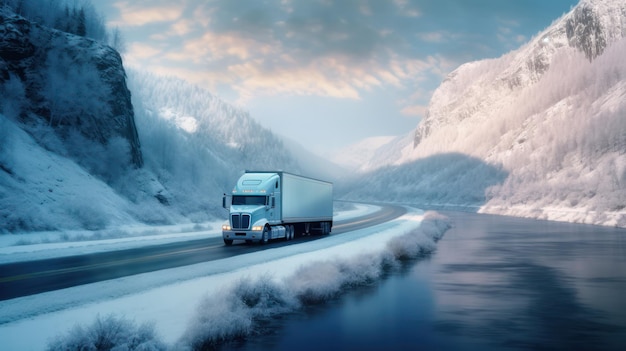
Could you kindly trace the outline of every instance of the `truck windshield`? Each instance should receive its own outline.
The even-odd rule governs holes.
[[[232,205],[266,205],[266,196],[251,196],[233,195],[232,200]]]

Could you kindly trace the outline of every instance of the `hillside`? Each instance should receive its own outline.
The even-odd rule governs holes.
[[[8,6],[0,7],[0,203],[0,233],[77,229],[98,230],[142,223],[161,224],[204,221],[222,216],[221,197],[245,169],[281,169],[298,173],[299,167],[280,140],[253,120],[247,113],[220,100],[203,89],[180,80],[125,70],[119,53],[103,42],[76,33],[71,16],[66,18],[62,7],[53,7],[55,3],[42,1],[47,10],[30,3],[21,8],[22,12],[37,17],[37,22],[18,15]],[[86,28],[95,27],[87,21]]]
[[[45,230],[59,228],[101,228],[114,220],[125,223],[132,222],[131,205],[107,185],[116,183],[123,179],[128,170],[142,167],[143,161],[130,96],[120,55],[116,51],[96,40],[86,37],[86,29],[81,31],[81,35],[49,27],[15,14],[9,6],[1,6],[0,14],[0,127],[0,231]],[[53,12],[49,14],[59,26],[71,20]],[[22,8],[25,12],[34,5],[30,3]]]
[[[520,48],[499,58],[464,64],[450,74],[432,96],[427,113],[414,132],[413,138],[398,139],[381,147],[369,161],[369,169],[376,168],[348,197],[368,199],[372,196],[358,189],[370,189],[380,184],[391,183],[402,190],[389,198],[396,201],[438,204],[450,204],[477,207],[486,212],[612,225],[626,226],[626,99],[626,38],[626,5],[623,1],[607,0],[583,0],[574,8]],[[483,195],[477,198],[460,194],[429,199],[423,196],[424,182],[418,178],[400,177],[409,167],[426,159],[452,153],[482,161],[481,167],[492,167],[508,174],[505,178],[500,178],[501,172],[493,172],[494,178],[482,182],[490,185],[478,190]],[[476,195],[477,189],[464,179],[476,169],[468,168],[431,182],[429,189],[440,189],[440,195],[452,187],[463,193]],[[429,173],[428,168],[416,173]]]

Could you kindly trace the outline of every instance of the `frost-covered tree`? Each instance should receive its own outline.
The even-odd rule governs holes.
[[[86,21],[85,12],[84,8],[81,7],[76,13],[76,20],[77,24],[76,31],[75,35],[76,34],[80,36],[86,36]]]
[[[18,118],[22,111],[24,104],[26,104],[26,94],[24,85],[20,78],[14,74],[10,74],[9,79],[3,82],[0,82],[0,94],[3,98],[0,101],[0,113],[1,113],[10,118],[14,119]]]
[[[2,0],[0,4],[5,5],[12,9],[16,13],[28,19],[53,28],[70,33],[91,38],[105,43],[109,40],[104,19],[95,9],[89,0],[31,0],[27,1],[23,0]]]
[[[117,51],[123,55],[126,51],[126,43],[118,27],[115,27],[111,32],[109,45],[115,49]]]

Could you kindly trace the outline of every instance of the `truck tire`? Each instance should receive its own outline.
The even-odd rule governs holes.
[[[287,226],[286,240],[289,241],[293,239],[294,237],[294,226],[290,225]]]
[[[284,241],[289,241],[290,239],[290,226],[288,225],[286,226],[285,227],[285,234]]]
[[[269,241],[269,234],[270,228],[267,226],[265,226],[262,233],[262,237],[260,241],[260,244],[263,245],[268,243]]]
[[[233,240],[231,239],[224,239],[224,242],[226,246],[231,246],[233,244]]]
[[[322,235],[329,235],[331,230],[330,222],[322,222]]]

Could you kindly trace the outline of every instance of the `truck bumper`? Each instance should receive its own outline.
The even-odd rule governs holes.
[[[262,237],[262,231],[240,230],[235,230],[237,231],[232,230],[228,231],[224,230],[222,232],[223,239],[230,240],[260,240]]]

